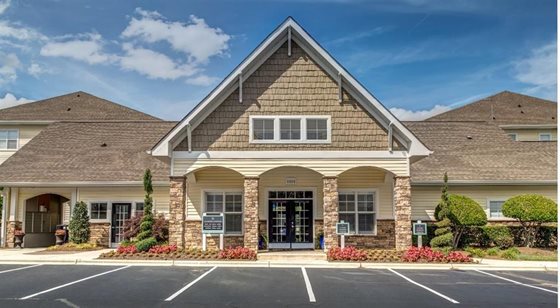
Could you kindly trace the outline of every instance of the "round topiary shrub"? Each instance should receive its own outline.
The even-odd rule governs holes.
[[[470,198],[465,196],[453,194],[449,196],[448,212],[447,215],[451,223],[451,227],[453,231],[453,247],[457,248],[460,239],[466,228],[474,226],[484,226],[487,222],[487,217],[485,212],[481,206],[477,202]]]
[[[503,226],[499,225],[497,226],[488,226],[482,227],[482,232],[483,230],[484,235],[487,239],[487,241],[500,248],[505,249],[514,246],[514,239],[508,226]]]
[[[523,229],[523,244],[526,246],[531,247],[535,245],[536,235],[541,224],[549,222],[555,222],[557,219],[557,204],[552,200],[543,196],[535,194],[525,194],[516,196],[509,199],[502,205],[502,212],[504,216],[513,218],[519,221]]]

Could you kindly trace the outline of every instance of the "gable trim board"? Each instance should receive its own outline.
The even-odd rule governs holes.
[[[289,36],[296,43],[332,78],[340,81],[340,85],[362,105],[366,111],[376,119],[385,130],[391,131],[394,137],[407,148],[409,156],[428,156],[432,152],[387,109],[310,36],[295,20],[289,17],[278,27],[237,67],[203,100],[192,110],[166,135],[152,148],[151,154],[155,156],[171,156],[173,148],[187,136],[189,131],[192,131],[232,93],[238,88],[242,91],[243,82],[254,72],[287,41]]]

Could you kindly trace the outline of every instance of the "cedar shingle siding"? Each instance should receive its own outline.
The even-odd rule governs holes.
[[[292,41],[292,56],[287,56],[287,43],[277,51],[255,72],[243,83],[243,104],[238,101],[238,88],[192,132],[192,149],[196,151],[215,150],[235,151],[254,150],[387,150],[387,132],[352,98],[345,92],[342,105],[338,100],[338,83],[331,78],[296,44]],[[332,142],[328,144],[249,144],[249,115],[330,115],[332,123]],[[174,150],[187,150],[187,143],[184,139]],[[398,149],[399,145],[395,144],[394,148]]]

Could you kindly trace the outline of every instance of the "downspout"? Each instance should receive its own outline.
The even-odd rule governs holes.
[[[2,201],[2,217],[1,221],[0,242],[0,247],[6,247],[6,217],[8,204],[6,202],[8,198],[6,197],[8,196],[7,191],[9,191],[9,188],[5,187],[4,187],[2,191],[2,196],[3,200]]]

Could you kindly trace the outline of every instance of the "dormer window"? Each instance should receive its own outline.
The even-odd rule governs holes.
[[[19,133],[17,129],[11,129],[7,130],[0,130],[0,150],[17,150],[18,146],[18,137]]]
[[[253,143],[331,143],[331,120],[330,116],[297,116],[288,115],[284,116],[250,116],[250,142]]]

